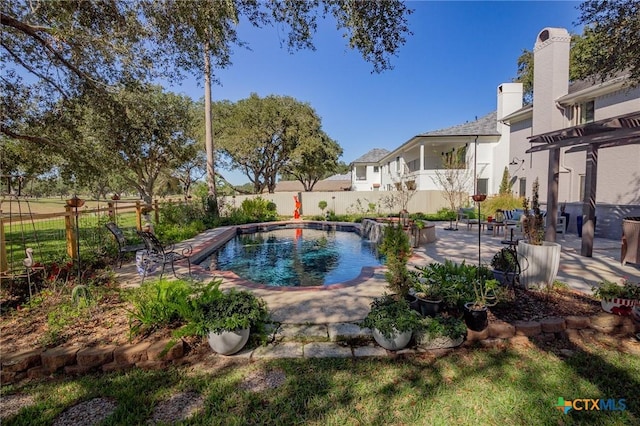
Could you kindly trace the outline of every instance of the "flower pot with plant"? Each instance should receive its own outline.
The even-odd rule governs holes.
[[[488,307],[493,306],[498,302],[498,294],[499,282],[495,279],[482,280],[482,278],[474,280],[473,287],[473,293],[474,299],[464,305],[464,316],[465,322],[468,328],[474,331],[483,331],[488,325]]]
[[[438,316],[434,317],[428,317],[423,319],[421,328],[415,334],[416,343],[419,348],[426,349],[440,349],[456,347],[462,344],[467,332],[467,328],[463,320],[459,318],[448,316]]]
[[[409,342],[413,333],[420,325],[420,317],[418,313],[410,308],[407,302],[402,298],[398,298],[394,295],[383,295],[382,297],[376,298],[372,301],[370,311],[365,318],[362,325],[371,329],[373,337],[379,345],[388,350],[399,350],[405,347]]]
[[[544,221],[539,204],[539,183],[536,177],[532,188],[531,211],[529,207],[529,200],[525,198],[523,202],[524,213],[523,218],[523,231],[526,239],[519,242],[517,248],[518,257],[526,262],[520,274],[520,283],[526,289],[543,287],[548,288],[552,286],[557,274],[559,267],[561,246],[557,243],[544,241]]]
[[[424,267],[416,266],[415,270],[411,272],[413,279],[414,294],[418,301],[419,312],[424,316],[435,316],[440,312],[446,292],[444,281],[444,277],[439,276],[438,271],[442,265],[438,263],[433,263]]]
[[[491,261],[492,272],[495,279],[499,281],[503,285],[514,285],[516,277],[519,274],[520,268],[517,258],[517,252],[510,248],[503,248],[494,255]]]
[[[249,291],[233,289],[223,291],[219,289],[221,280],[215,280],[203,287],[201,291],[189,300],[188,306],[182,309],[182,315],[188,323],[180,333],[182,335],[188,335],[193,334],[208,337],[208,341],[212,349],[216,352],[223,355],[231,355],[241,350],[247,342],[251,331],[261,332],[269,317],[266,303]]]
[[[626,316],[632,315],[634,306],[640,306],[640,283],[633,283],[627,280],[622,285],[605,280],[592,288],[594,296],[601,300],[602,309],[606,312]]]

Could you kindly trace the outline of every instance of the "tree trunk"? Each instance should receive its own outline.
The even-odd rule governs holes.
[[[204,51],[204,56],[205,97],[205,143],[207,162],[208,208],[210,212],[214,217],[218,217],[219,213],[217,201],[216,176],[215,171],[215,148],[213,139],[212,124],[212,111],[211,88],[211,66],[210,47],[207,41],[205,42]]]

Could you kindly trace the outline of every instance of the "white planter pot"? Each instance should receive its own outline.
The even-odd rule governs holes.
[[[236,353],[244,347],[248,340],[250,333],[250,328],[236,330],[229,332],[225,332],[217,333],[209,332],[208,338],[208,342],[211,348],[216,352],[223,355],[231,355]]]
[[[461,345],[464,339],[464,335],[456,339],[453,339],[447,336],[441,336],[433,338],[428,337],[426,334],[421,333],[416,335],[416,343],[419,348],[430,350],[435,349],[439,349],[452,348]]]
[[[601,302],[602,309],[606,312],[624,316],[628,316],[632,315],[632,310],[639,302],[635,300],[614,298],[612,299],[602,299]]]
[[[396,351],[402,349],[407,346],[412,336],[412,331],[403,332],[399,332],[395,331],[388,340],[384,335],[374,328],[372,331],[372,334],[376,342],[382,347],[388,350]]]
[[[517,245],[518,260],[520,263],[522,270],[520,274],[520,283],[526,289],[543,287],[552,285],[557,275],[559,265],[561,248],[560,244],[544,241],[542,246],[532,245],[521,240]]]

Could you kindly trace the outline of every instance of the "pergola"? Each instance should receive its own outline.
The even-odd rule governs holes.
[[[591,257],[593,249],[594,228],[596,201],[596,193],[598,154],[599,149],[635,144],[640,144],[640,111],[639,111],[568,128],[536,135],[529,138],[532,144],[539,144],[528,149],[526,153],[549,151],[548,183],[547,204],[548,217],[555,218],[558,212],[558,194],[560,163],[560,148],[569,148],[566,152],[586,151],[585,189],[583,203],[583,225],[581,255]],[[555,242],[557,221],[551,220],[545,232],[545,240]]]

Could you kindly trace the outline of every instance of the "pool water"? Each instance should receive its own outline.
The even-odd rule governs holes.
[[[280,229],[272,231],[238,235],[224,245],[221,249],[204,260],[199,265],[211,270],[225,270],[232,271],[242,278],[269,286],[318,286],[339,283],[355,278],[360,274],[363,266],[380,266],[381,262],[376,253],[374,244],[362,238],[354,232],[326,231],[311,229]]]

